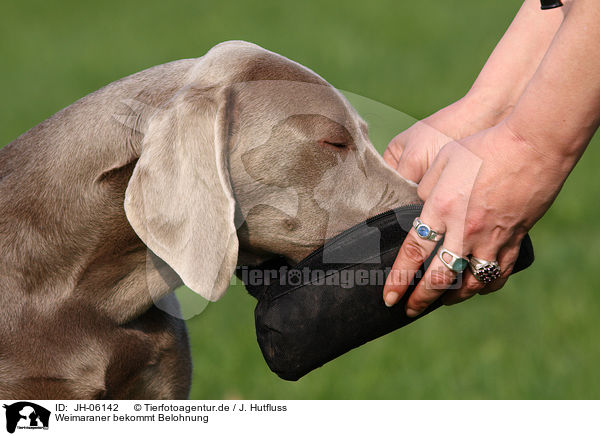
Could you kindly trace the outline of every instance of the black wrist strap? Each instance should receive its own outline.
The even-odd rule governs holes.
[[[540,0],[541,2],[541,8],[542,10],[551,9],[563,6],[562,2],[559,0]]]

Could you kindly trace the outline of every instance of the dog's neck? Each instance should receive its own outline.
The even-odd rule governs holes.
[[[178,285],[179,279],[165,263],[151,254],[133,231],[126,218],[123,206],[125,189],[139,155],[145,121],[150,114],[171,98],[182,85],[193,60],[183,60],[149,69],[116,82],[78,101],[32,129],[0,150],[0,303],[5,307],[18,307],[14,303],[24,298],[35,299],[36,304],[55,304],[74,298],[82,299],[120,322],[126,322],[145,310],[155,301]],[[164,81],[165,68],[169,68],[169,84]]]

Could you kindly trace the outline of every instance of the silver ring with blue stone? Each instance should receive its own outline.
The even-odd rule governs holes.
[[[423,223],[419,217],[416,217],[413,222],[413,226],[416,231],[417,235],[422,239],[437,242],[443,238],[443,234],[439,233],[432,229],[428,225]]]
[[[438,257],[447,268],[454,272],[460,272],[464,271],[467,267],[469,263],[468,259],[458,255],[444,248],[441,248],[438,253]],[[450,260],[449,262],[444,259],[444,254],[450,255]]]

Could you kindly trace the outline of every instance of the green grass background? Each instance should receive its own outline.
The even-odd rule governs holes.
[[[0,144],[5,144],[68,104],[112,81],[145,68],[179,58],[201,56],[215,43],[231,39],[249,40],[291,58],[315,70],[335,86],[391,107],[418,119],[463,96],[519,6],[521,1],[485,2],[477,0],[381,1],[171,1],[5,1],[0,3]],[[417,399],[598,398],[600,393],[598,323],[600,297],[597,284],[600,238],[598,165],[600,154],[595,140],[566,184],[555,205],[531,232],[538,258],[531,269],[514,277],[501,292],[437,311],[425,319],[349,353],[295,383],[281,381],[267,369],[254,338],[253,301],[240,286],[234,286],[220,302],[210,304],[204,312],[189,321],[195,365],[192,398],[351,399]],[[393,134],[410,124],[409,116],[358,98],[351,98],[372,124],[377,147],[382,150]]]

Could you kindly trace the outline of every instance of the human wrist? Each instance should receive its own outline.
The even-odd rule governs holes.
[[[493,126],[499,123],[508,116],[514,107],[514,103],[507,98],[492,92],[481,89],[476,89],[472,88],[463,98],[459,100],[461,109],[465,114],[465,118],[470,120],[470,122],[478,126],[478,130],[482,130]]]
[[[523,118],[513,113],[502,122],[500,127],[507,140],[518,147],[525,155],[530,156],[531,162],[537,162],[545,166],[558,174],[567,176],[576,164],[590,139],[581,137],[576,141],[561,143],[558,135],[554,136],[549,132],[542,135],[538,134],[532,125],[532,121]],[[548,130],[552,130],[549,126]]]

